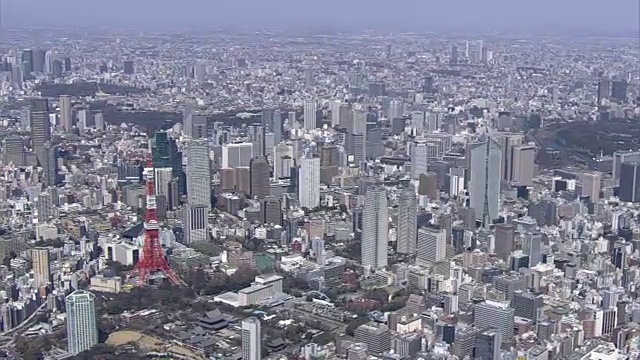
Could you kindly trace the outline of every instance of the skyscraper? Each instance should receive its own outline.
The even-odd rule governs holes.
[[[412,179],[419,179],[421,174],[428,174],[428,151],[427,142],[423,139],[418,139],[411,145],[411,175]]]
[[[245,143],[240,143],[222,144],[222,161],[221,168],[229,168],[246,167],[250,166],[250,160],[254,157],[254,153],[253,144],[250,142],[243,142]]]
[[[365,143],[364,134],[360,133],[353,133],[348,135],[346,145],[347,154],[353,156],[353,164],[359,164],[366,160],[365,147]]]
[[[73,120],[71,104],[71,97],[67,95],[62,95],[59,100],[60,106],[60,122],[62,126],[65,131],[70,131],[73,126]]]
[[[633,162],[635,161],[640,162],[640,151],[616,151],[613,155],[612,175],[614,182],[620,181],[621,164],[624,162]]]
[[[31,137],[33,150],[37,157],[40,155],[45,143],[51,140],[51,132],[49,114],[49,105],[47,99],[35,99],[31,101],[30,116]]]
[[[309,209],[313,209],[320,206],[320,158],[316,157],[309,158],[300,158],[300,168],[298,178],[298,195],[300,207],[303,207]]]
[[[636,161],[628,161],[622,163],[620,167],[620,178],[619,197],[621,201],[628,202],[640,202],[640,162]]]
[[[270,195],[270,173],[271,167],[266,158],[264,157],[256,157],[251,160],[250,167],[250,195],[255,198],[262,199]]]
[[[481,221],[485,226],[489,226],[491,221],[498,218],[499,209],[500,181],[495,180],[495,174],[500,174],[500,167],[502,155],[501,146],[494,140],[490,138],[469,145],[467,154],[469,163],[469,174],[470,172],[469,187],[470,207],[475,209],[476,217],[476,221]]]
[[[535,147],[531,145],[521,145],[513,148],[512,158],[511,161],[513,162],[510,179],[512,183],[521,186],[533,186],[535,151]]]
[[[167,132],[162,131],[156,133],[154,139],[154,145],[152,151],[154,168],[162,168],[171,167],[173,176],[177,179],[179,194],[186,194],[186,180],[183,168],[182,152],[179,151],[175,140],[169,137]]]
[[[183,221],[184,243],[189,244],[208,241],[208,214],[209,206],[202,204],[193,205],[187,202],[183,209]]]
[[[75,355],[89,349],[98,343],[98,332],[96,318],[95,301],[95,297],[92,293],[82,290],[77,290],[66,297],[67,328],[68,348],[69,353]]]
[[[209,154],[209,150],[207,142],[202,140],[192,140],[187,147],[187,191],[188,203],[195,205],[207,205],[209,208],[211,204],[211,175]]]
[[[403,254],[413,254],[416,252],[417,230],[417,203],[415,191],[412,186],[410,188],[402,191],[399,196],[398,217],[397,240],[397,252]]]
[[[32,257],[34,276],[34,284],[36,288],[44,287],[49,285],[51,281],[50,261],[49,252],[48,248],[33,248],[32,251]]]
[[[611,94],[611,81],[607,79],[603,79],[598,82],[597,95],[597,102],[598,106],[603,104],[603,100],[607,100],[610,98]]]
[[[596,202],[600,199],[601,179],[601,174],[596,171],[590,171],[582,174],[582,196],[588,196],[592,202]]]
[[[509,224],[498,224],[495,228],[495,242],[494,251],[501,260],[507,261],[511,255],[514,248],[515,234],[516,229],[515,225]]]
[[[57,148],[51,145],[50,141],[47,141],[37,154],[38,161],[43,171],[42,176],[42,183],[46,186],[55,186],[57,178]]]
[[[365,197],[362,224],[362,239],[361,243],[362,265],[375,269],[385,268],[388,263],[388,207],[386,190],[381,187],[370,187],[366,190]]]
[[[611,91],[611,98],[619,102],[625,102],[627,99],[627,93],[628,83],[625,81],[614,81],[612,82]]]
[[[261,327],[260,320],[254,317],[250,317],[243,320],[241,324],[242,330],[242,360],[262,360],[261,349],[262,349],[261,332]]]
[[[293,146],[285,143],[274,146],[274,154],[273,158],[274,168],[274,179],[287,178],[290,176],[290,169],[294,166],[293,159]]]
[[[420,266],[429,266],[446,258],[446,253],[447,235],[445,229],[425,228],[418,229],[417,251],[416,264]]]
[[[529,267],[537,266],[542,260],[542,255],[541,251],[542,243],[542,234],[537,232],[533,233],[527,231],[523,236],[523,241],[522,239],[523,247],[523,252],[529,256]]]
[[[305,130],[310,131],[316,129],[317,125],[317,106],[316,101],[312,99],[307,99],[304,104],[304,123],[303,125]]]
[[[3,160],[4,164],[12,163],[16,166],[25,166],[25,139],[21,136],[9,136],[4,139],[3,146],[3,150],[4,154]]]

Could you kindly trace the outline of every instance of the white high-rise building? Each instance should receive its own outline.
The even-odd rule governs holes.
[[[59,100],[60,114],[60,122],[62,126],[65,131],[70,131],[73,126],[73,120],[71,104],[71,97],[67,95],[62,95]]]
[[[438,261],[445,259],[446,255],[446,233],[445,229],[422,228],[418,230],[418,234],[416,264],[420,266],[428,266]]]
[[[417,203],[415,189],[411,186],[410,188],[402,191],[399,196],[397,236],[397,252],[403,254],[414,254],[416,251],[417,229]]]
[[[320,206],[320,158],[316,157],[310,158],[300,158],[300,167],[298,176],[299,180],[298,186],[299,188],[298,194],[300,207],[304,207],[309,209],[313,209]]]
[[[242,330],[241,334],[242,340],[242,360],[262,360],[261,349],[262,349],[261,332],[261,327],[260,320],[255,317],[250,317],[243,320],[241,324]]]
[[[66,301],[68,353],[75,355],[89,349],[98,343],[98,332],[96,318],[95,297],[92,293],[82,290],[77,290],[66,297]]]
[[[155,182],[155,189],[156,195],[164,195],[168,197],[169,193],[169,189],[168,187],[169,183],[173,178],[173,169],[169,167],[164,168],[155,168],[155,174],[154,178]]]
[[[250,162],[254,155],[253,148],[253,144],[249,142],[242,143],[222,144],[222,168],[250,167]]]
[[[333,126],[340,125],[340,110],[342,103],[341,101],[337,100],[330,102],[331,118],[332,122],[331,125]]]
[[[499,212],[499,205],[501,182],[499,176],[501,173],[502,149],[500,144],[492,139],[485,139],[485,140],[470,144],[467,150],[468,167],[469,175],[469,184],[468,189],[470,200],[470,207],[475,210],[476,217],[476,221],[489,222],[498,218]],[[489,219],[484,219],[486,215]]]
[[[274,165],[274,175],[275,179],[284,178],[290,177],[290,169],[293,165],[294,153],[292,145],[282,143],[274,147],[273,163]]]
[[[403,108],[402,110],[403,105],[401,101],[402,100],[400,100],[395,99],[390,101],[388,118],[391,120],[398,118],[400,118],[403,114]]]
[[[381,187],[372,187],[366,190],[364,207],[362,219],[362,239],[361,243],[362,265],[374,269],[378,269],[386,267],[388,263],[388,226],[389,222],[388,213],[388,204],[386,190]]]
[[[310,99],[305,101],[304,106],[304,129],[308,131],[312,131],[316,129],[317,113],[317,105],[315,100]]]
[[[418,139],[412,144],[411,149],[411,175],[412,179],[419,179],[421,174],[428,174],[428,149],[427,142],[423,139]]]
[[[206,205],[210,208],[211,200],[211,176],[209,150],[207,142],[202,140],[194,140],[188,143],[187,150],[187,194],[188,202],[192,205]]]

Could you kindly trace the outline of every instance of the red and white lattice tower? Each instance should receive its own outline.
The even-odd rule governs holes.
[[[185,284],[175,272],[171,268],[165,256],[159,237],[159,224],[157,216],[157,210],[154,181],[154,175],[151,154],[149,154],[147,161],[147,170],[146,185],[147,189],[146,202],[146,213],[144,225],[145,231],[145,240],[141,259],[136,266],[134,271],[138,276],[138,285],[143,286],[148,285],[151,275],[158,273],[163,273],[174,285],[183,285]]]

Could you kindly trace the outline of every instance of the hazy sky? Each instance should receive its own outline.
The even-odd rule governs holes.
[[[303,27],[336,29],[425,30],[487,31],[492,29],[525,31],[531,29],[582,29],[598,32],[628,31],[632,36],[638,27],[640,10],[639,6],[640,0],[296,0],[1,0],[2,4],[3,23],[8,26],[31,25],[55,25],[66,26],[87,25],[139,27],[236,26],[251,28],[276,28]]]

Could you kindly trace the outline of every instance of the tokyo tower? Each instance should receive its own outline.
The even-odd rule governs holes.
[[[170,282],[176,285],[186,285],[169,265],[160,242],[159,235],[159,224],[157,216],[157,209],[155,191],[153,165],[150,153],[147,159],[147,168],[148,168],[146,180],[147,193],[146,198],[146,210],[144,226],[145,230],[145,240],[141,259],[136,266],[134,271],[138,276],[138,286],[146,286],[154,275],[161,273],[168,278]]]

